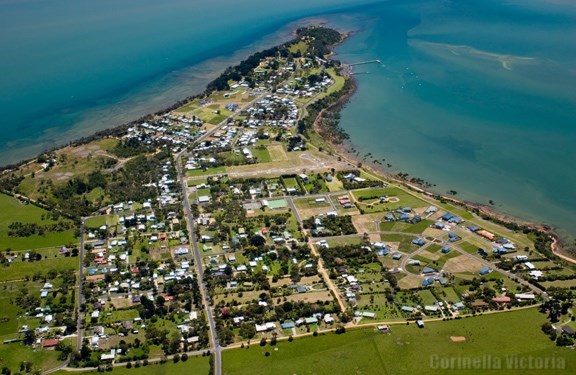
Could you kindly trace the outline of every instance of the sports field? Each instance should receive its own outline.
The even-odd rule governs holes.
[[[553,364],[557,369],[531,371],[539,374],[570,373],[576,371],[576,357],[571,349],[557,348],[539,329],[546,317],[533,308],[519,311],[487,315],[442,322],[428,322],[422,330],[413,323],[409,325],[393,325],[391,334],[380,334],[373,328],[350,330],[340,336],[333,333],[299,339],[292,342],[282,341],[275,346],[261,346],[252,344],[250,348],[227,350],[223,352],[223,373],[230,375],[235,374],[430,374],[438,373],[473,374],[490,370],[494,373],[504,371],[508,374],[522,374],[527,372],[519,366],[524,359],[549,359],[549,369]],[[467,368],[467,362],[480,361],[481,368]],[[452,342],[451,336],[464,337],[466,341]],[[557,368],[563,361],[566,368],[560,372]]]

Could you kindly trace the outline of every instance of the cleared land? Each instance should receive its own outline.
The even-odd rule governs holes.
[[[4,194],[0,194],[0,211],[2,214],[0,217],[0,249],[10,248],[13,250],[22,250],[65,245],[72,242],[76,242],[74,235],[74,230],[68,230],[61,232],[48,232],[43,235],[34,235],[26,237],[12,237],[8,235],[9,225],[14,222],[31,223],[42,225],[54,224],[57,222],[49,218],[49,212],[31,204],[25,204],[14,198]],[[43,214],[45,218],[42,220]]]
[[[571,350],[556,347],[540,330],[540,325],[545,322],[545,315],[539,314],[535,308],[519,311],[444,322],[428,322],[423,329],[418,329],[414,323],[407,325],[393,325],[391,334],[380,334],[373,328],[350,330],[341,335],[329,333],[298,339],[293,342],[281,341],[275,347],[253,345],[247,349],[236,349],[223,352],[223,373],[228,374],[312,374],[316,373],[335,374],[389,374],[444,373],[448,370],[440,367],[440,359],[456,357],[473,359],[488,356],[501,363],[497,369],[494,362],[492,369],[504,371],[508,374],[524,374],[527,370],[521,369],[506,361],[508,356],[519,358],[556,358],[565,362],[565,373],[576,371],[576,358]],[[452,367],[450,373],[459,374],[479,373],[471,369]],[[465,337],[466,341],[454,343],[449,339],[454,336]],[[516,340],[511,346],[510,339],[517,336],[522,331],[522,340]],[[559,373],[555,370],[538,370],[538,374]]]

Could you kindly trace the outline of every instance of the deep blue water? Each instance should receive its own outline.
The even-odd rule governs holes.
[[[391,173],[402,171],[437,184],[436,190],[442,193],[450,189],[458,190],[458,197],[485,203],[493,199],[499,209],[523,218],[554,224],[566,233],[576,233],[576,147],[576,9],[574,2],[565,0],[459,0],[449,1],[427,0],[294,0],[287,2],[218,0],[214,1],[168,0],[0,0],[0,110],[2,131],[0,135],[0,164],[11,163],[72,139],[131,120],[164,107],[181,98],[200,92],[208,81],[253,52],[288,39],[293,28],[302,23],[325,21],[339,29],[356,31],[354,35],[337,49],[340,59],[348,63],[380,58],[385,66],[369,65],[355,67],[358,74],[359,90],[342,114],[342,126],[350,133],[353,145],[364,154],[370,152],[392,164]]]

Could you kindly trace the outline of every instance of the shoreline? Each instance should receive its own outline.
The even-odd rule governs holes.
[[[497,211],[492,207],[481,203],[459,199],[431,191],[420,185],[400,179],[386,171],[381,165],[377,166],[374,161],[364,160],[349,149],[353,144],[348,134],[341,128],[339,129],[348,137],[344,142],[336,143],[329,137],[324,138],[325,142],[331,147],[335,154],[353,166],[362,169],[375,177],[385,179],[401,185],[408,189],[437,200],[445,200],[462,207],[480,217],[484,215],[489,220],[531,229],[545,234],[551,241],[550,248],[553,254],[563,260],[576,265],[576,254],[566,251],[562,245],[563,240],[554,227],[544,224],[530,221],[502,212]],[[352,89],[327,108],[323,109],[314,120],[312,131],[321,136],[318,130],[317,121],[323,111],[335,108],[339,113],[358,89],[358,85],[353,73],[353,67],[348,64],[342,63],[342,76],[351,81]],[[338,54],[333,49],[351,36],[353,32],[348,32],[339,43],[331,47],[331,52],[326,59],[331,59]]]
[[[532,222],[504,213],[495,211],[492,207],[476,202],[462,200],[432,192],[416,184],[400,179],[386,171],[382,166],[377,166],[374,161],[364,160],[358,155],[353,154],[348,148],[353,144],[348,135],[342,128],[338,127],[338,131],[347,138],[337,143],[330,137],[323,137],[326,143],[331,147],[335,154],[356,168],[362,169],[376,178],[383,179],[399,184],[408,189],[435,199],[441,199],[463,207],[467,210],[487,216],[490,220],[532,229],[546,234],[551,240],[551,250],[554,255],[576,265],[576,255],[564,250],[561,237],[557,234],[554,228],[544,224]],[[7,174],[22,166],[34,161],[38,156],[70,146],[77,146],[110,136],[114,136],[130,127],[145,121],[151,117],[167,113],[196,98],[210,94],[215,89],[210,86],[215,81],[210,81],[202,91],[176,101],[172,104],[153,113],[149,113],[129,122],[93,133],[89,136],[70,141],[62,145],[43,152],[34,157],[22,160],[17,163],[0,166],[0,174]],[[338,74],[350,81],[351,89],[332,104],[321,110],[312,121],[312,125],[309,130],[322,138],[322,134],[318,130],[317,122],[324,111],[333,109],[337,112],[341,111],[359,88],[353,73],[353,67],[340,61],[341,70]],[[326,59],[334,61],[337,54],[333,49],[353,35],[353,30],[345,33],[338,31],[343,36],[339,42],[329,47],[330,53],[326,55]],[[290,33],[293,38],[277,46],[292,43],[297,36],[298,27]],[[322,26],[326,23],[321,23],[316,26]]]

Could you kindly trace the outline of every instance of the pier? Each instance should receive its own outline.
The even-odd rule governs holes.
[[[351,66],[362,65],[376,63],[380,65],[385,65],[379,59],[375,59],[375,60],[364,61],[356,63],[348,64],[348,66],[353,67]]]

